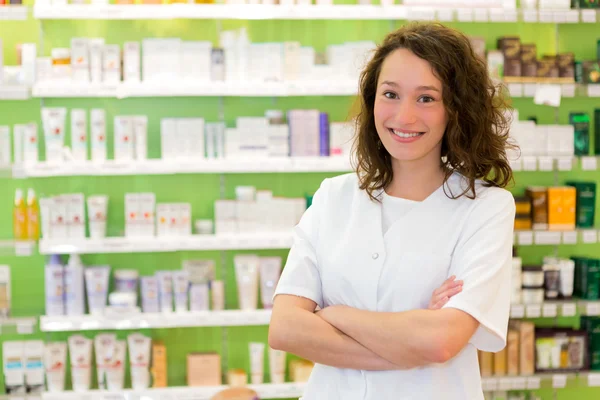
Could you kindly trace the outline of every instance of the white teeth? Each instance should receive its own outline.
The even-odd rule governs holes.
[[[420,135],[420,133],[405,133],[394,130],[391,131],[397,136],[403,138],[410,138],[415,137]]]

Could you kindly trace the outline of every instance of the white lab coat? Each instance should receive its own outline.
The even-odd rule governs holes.
[[[382,231],[380,203],[371,201],[366,193],[358,188],[358,179],[354,173],[325,180],[314,196],[312,206],[307,210],[294,232],[294,241],[275,294],[290,294],[309,298],[322,307],[341,304],[365,310],[393,312],[427,308],[432,293],[451,274],[464,281],[463,291],[451,299],[446,306],[461,309],[476,318],[481,325],[466,347],[450,362],[404,371],[367,371],[342,369],[316,364],[304,394],[304,400],[476,400],[483,399],[476,349],[498,352],[505,346],[510,304],[510,282],[515,205],[512,195],[504,189],[484,187],[478,182],[476,200],[464,196],[455,200],[448,198],[445,193],[459,194],[466,180],[455,172],[448,182],[394,223],[384,235]]]

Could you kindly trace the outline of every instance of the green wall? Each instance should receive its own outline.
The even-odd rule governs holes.
[[[322,51],[326,45],[356,40],[380,41],[390,30],[403,24],[396,21],[186,21],[38,21],[31,19],[23,22],[0,21],[0,37],[3,41],[5,64],[16,63],[15,44],[21,42],[35,42],[39,44],[38,54],[48,56],[53,47],[69,47],[72,36],[104,37],[107,43],[118,44],[147,37],[180,37],[184,39],[209,40],[218,44],[218,31],[246,26],[251,40],[256,42],[294,40]],[[0,239],[12,237],[12,197],[15,189],[33,187],[40,196],[82,191],[86,195],[103,193],[109,195],[109,235],[121,235],[123,231],[124,197],[125,192],[155,191],[158,202],[190,201],[194,218],[213,218],[213,202],[223,196],[233,198],[235,185],[254,185],[259,188],[272,190],[275,195],[300,196],[313,193],[321,181],[332,174],[260,174],[198,175],[174,176],[85,177],[18,180],[0,178],[3,191],[0,201],[4,224],[0,224]],[[195,98],[71,99],[38,99],[0,102],[0,125],[9,125],[31,121],[40,122],[40,106],[61,106],[69,108],[106,108],[108,129],[112,131],[112,117],[116,115],[145,114],[149,116],[149,157],[156,157],[159,153],[159,120],[165,117],[200,116],[215,122],[222,111],[227,124],[231,125],[237,116],[260,116],[267,109],[316,108],[329,112],[333,121],[341,121],[347,118],[354,99],[349,97],[229,98]],[[154,339],[162,339],[167,343],[169,386],[185,385],[185,355],[190,352],[207,350],[224,351],[223,365],[229,368],[249,368],[247,342],[252,341],[266,341],[268,327],[236,327],[232,328],[195,328],[142,331]],[[574,51],[577,58],[594,58],[600,25],[579,24],[569,25],[507,23],[503,24],[452,23],[469,35],[485,37],[488,49],[495,48],[496,37],[516,33],[525,42],[536,42],[539,56],[560,51]],[[145,276],[161,269],[179,269],[183,260],[193,258],[210,258],[217,261],[218,276],[226,279],[226,308],[237,308],[237,298],[233,268],[233,252],[179,252],[181,253],[87,255],[82,258],[85,264],[107,263],[113,268],[136,268]],[[44,257],[39,255],[23,258],[1,255],[0,263],[11,265],[13,285],[13,316],[35,316],[44,314]],[[598,106],[598,100],[583,98],[564,99],[560,110],[533,105],[532,99],[514,99],[513,105],[519,110],[522,118],[535,115],[540,123],[567,123],[569,111],[591,111]],[[551,185],[571,179],[599,181],[600,173],[575,171],[562,173],[516,173],[516,184],[512,191],[520,195],[528,184]],[[562,389],[555,398],[551,391],[539,391],[543,399],[567,399],[590,400],[599,398],[600,389]],[[548,246],[531,246],[519,250],[526,263],[540,263],[543,256],[555,250]],[[597,246],[560,246],[559,254],[565,256],[577,254],[600,256]],[[4,335],[3,340],[40,339],[49,340],[65,340],[70,333],[37,333],[30,336]],[[265,255],[279,255],[285,258],[287,251],[244,252]],[[268,362],[265,362],[265,379],[268,379]],[[130,332],[117,332],[121,338]],[[4,379],[0,373],[0,387]]]

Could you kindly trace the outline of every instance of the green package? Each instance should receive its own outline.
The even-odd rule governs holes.
[[[595,109],[594,112],[594,139],[595,141],[594,152],[596,155],[600,155],[600,109]]]
[[[581,296],[583,300],[598,300],[600,295],[600,260],[596,259],[584,259],[587,261],[582,264],[581,276],[582,292],[582,296]]]
[[[596,182],[568,182],[565,184],[576,188],[576,226],[579,228],[594,228],[596,199]]]
[[[581,317],[581,329],[583,329],[587,332],[588,336],[588,352],[590,359],[590,370],[600,370],[600,318],[596,317]]]
[[[578,156],[585,156],[589,155],[590,143],[590,137],[589,133],[590,125],[590,118],[587,113],[575,112],[571,112],[569,115],[569,124],[574,125],[574,154]]]

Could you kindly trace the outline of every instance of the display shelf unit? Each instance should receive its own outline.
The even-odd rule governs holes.
[[[0,5],[0,20],[26,20],[28,17],[28,7],[24,5]]]
[[[367,5],[279,5],[219,4],[210,5],[194,4],[152,5],[74,5],[54,6],[41,3],[34,5],[33,17],[40,19],[89,19],[112,20],[187,19],[295,20],[432,20],[470,22],[486,22],[498,23],[523,21],[533,23],[564,23],[595,22],[597,18],[596,10],[554,9],[507,9],[499,7],[473,8],[457,8],[426,6],[396,5],[389,6]]]
[[[567,231],[516,231],[514,241],[515,245],[521,246],[542,245],[564,245],[587,244],[597,244],[599,237],[597,229],[577,229],[579,230]]]
[[[229,387],[227,386],[217,386],[215,387],[180,387],[158,388],[136,391],[131,389],[127,389],[119,391],[104,391],[94,390],[87,392],[78,393],[72,392],[48,393],[43,393],[42,400],[130,400],[134,399],[153,400],[208,400],[217,393]],[[260,399],[278,399],[297,398],[303,395],[305,384],[301,383],[284,383],[282,384],[271,384],[249,385],[247,386],[256,391]]]
[[[29,87],[25,85],[18,85],[0,84],[0,100],[26,100],[31,98],[31,91]],[[0,10],[2,7],[0,5]]]
[[[261,326],[270,324],[271,310],[261,309],[259,310],[228,310],[220,311],[165,313],[131,313],[114,311],[101,316],[90,315],[76,316],[40,316],[40,330],[44,332],[60,332],[102,330],[122,330],[164,328],[216,327],[231,326]]]
[[[126,163],[109,160],[101,164],[92,162],[54,164],[42,163],[27,165],[13,166],[13,178],[45,178],[63,176],[108,176],[141,175],[199,174],[246,173],[294,173],[317,172],[348,172],[352,169],[349,159],[345,157],[286,157],[284,158],[247,158],[196,160],[180,160],[174,161],[155,159]]]

